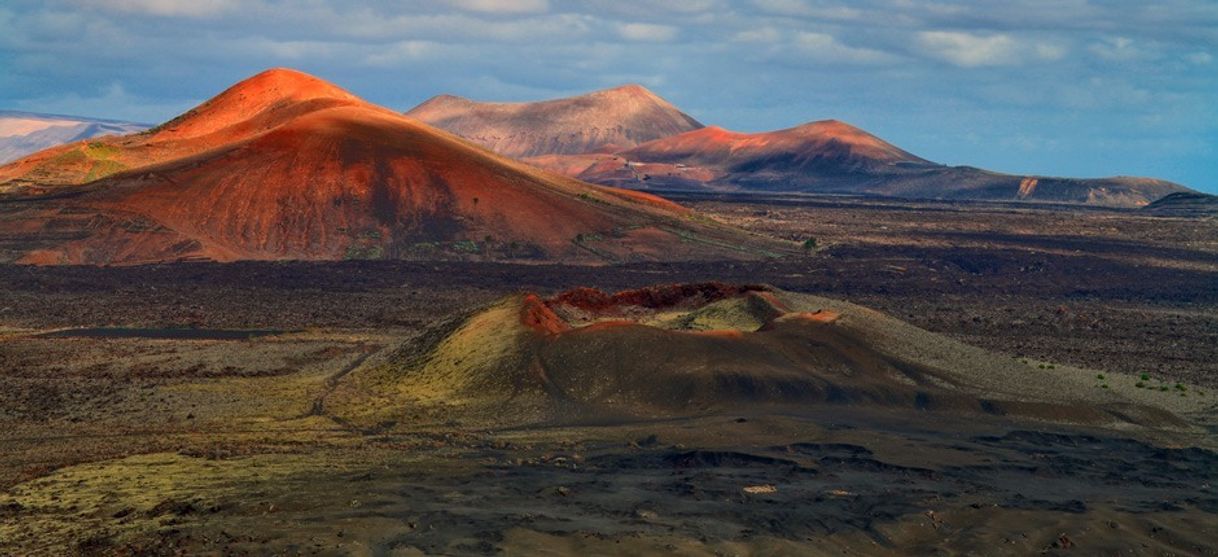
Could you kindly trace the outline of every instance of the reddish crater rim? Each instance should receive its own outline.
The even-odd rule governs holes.
[[[653,286],[610,293],[588,287],[578,287],[545,299],[533,293],[524,294],[521,299],[520,322],[529,329],[546,336],[553,336],[575,331],[594,331],[631,326],[644,326],[639,320],[640,316],[671,308],[691,311],[722,300],[740,297],[754,298],[768,305],[772,314],[764,318],[766,322],[760,330],[772,329],[776,320],[814,321],[821,323],[831,323],[837,319],[838,313],[828,310],[792,313],[788,305],[775,295],[775,291],[770,286],[754,284],[731,284],[719,282],[705,282]],[[744,332],[732,329],[675,332],[692,334],[727,339],[740,338]],[[570,320],[574,309],[580,324],[573,324]],[[591,318],[591,323],[582,324]]]
[[[674,307],[692,299],[702,305],[752,292],[769,292],[770,288],[764,285],[748,284],[740,285],[715,282],[701,283],[675,284],[620,291],[610,294],[595,288],[580,287],[559,294],[545,301],[545,305],[551,308],[564,305],[596,313],[612,313],[616,310],[629,307],[638,307],[652,310]]]
[[[534,294],[526,294],[523,300],[521,311],[521,322],[528,328],[547,334],[556,334],[570,329],[569,325],[551,309],[546,304],[540,297]]]

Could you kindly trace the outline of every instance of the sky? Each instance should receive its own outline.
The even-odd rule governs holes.
[[[864,0],[397,0],[3,0],[0,4],[0,108],[159,123],[268,67],[288,66],[328,79],[371,101],[404,111],[435,94],[450,93],[481,100],[517,101],[559,97],[633,82],[644,85],[703,122],[741,131],[766,131],[832,117],[852,123],[926,159],[1014,173],[1088,177],[1116,175],[1154,176],[1218,194],[1218,0],[974,0],[970,1]]]

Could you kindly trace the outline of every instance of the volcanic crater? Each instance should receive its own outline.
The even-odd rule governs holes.
[[[1135,424],[1174,427],[1184,423],[1171,413],[1114,393],[1093,393],[1086,376],[1062,372],[1047,374],[1020,362],[972,347],[849,303],[783,291],[762,285],[703,283],[651,287],[612,293],[582,287],[546,298],[535,294],[517,294],[463,318],[455,319],[403,344],[392,356],[358,370],[336,394],[334,407],[345,421],[371,424],[402,419],[401,411],[434,411],[442,415],[523,423],[689,416],[731,410],[829,405],[852,408],[982,415],[1100,425]]]

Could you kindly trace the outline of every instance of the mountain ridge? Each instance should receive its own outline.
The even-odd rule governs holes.
[[[441,130],[363,100],[327,82],[292,70],[272,69],[244,80],[186,113],[144,133],[53,149],[0,168],[0,177],[18,175],[6,182],[11,200],[1,208],[0,244],[10,248],[9,258],[24,263],[136,264],[187,259],[345,259],[349,258],[546,260],[590,264],[665,258],[751,259],[756,251],[783,251],[785,243],[753,237],[721,224],[691,220],[689,210],[649,194],[590,185],[497,155]],[[113,172],[93,177],[99,162],[111,163]]]
[[[105,135],[119,135],[138,132],[147,129],[149,125],[119,120],[11,110],[0,110],[0,166],[30,154],[55,146]]]
[[[664,119],[683,112],[639,85],[628,85],[572,97],[533,102],[483,103],[451,95],[437,95],[407,113],[503,154],[522,159],[543,168],[594,183],[632,189],[659,191],[678,189],[851,194],[924,199],[1042,202],[1137,208],[1171,193],[1189,189],[1164,180],[1131,177],[1079,178],[1005,174],[967,166],[948,166],[919,157],[866,131],[839,120],[818,120],[779,130],[754,133],[735,132],[689,119],[685,128],[645,124],[634,118],[651,112],[624,112],[632,118],[620,118],[620,109],[604,109],[591,99],[603,96],[646,99],[664,104]],[[592,107],[596,117],[554,108],[583,104]],[[625,133],[629,129],[650,129],[650,139]],[[564,113],[585,115],[578,124],[563,121]],[[608,140],[601,135],[605,129],[616,130]]]
[[[641,85],[630,84],[571,97],[533,102],[481,102],[453,95],[437,95],[406,112],[406,115],[447,130],[502,154],[515,157],[596,152],[611,152],[677,133],[701,128],[702,124]]]

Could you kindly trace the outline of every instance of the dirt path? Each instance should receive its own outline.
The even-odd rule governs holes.
[[[342,369],[328,377],[324,383],[324,390],[313,402],[309,411],[298,418],[320,416],[334,418],[327,415],[324,408],[325,400],[334,390],[341,379],[362,365],[368,358],[382,349],[383,345],[361,344],[360,347],[363,353]],[[347,426],[341,423],[339,425]]]

